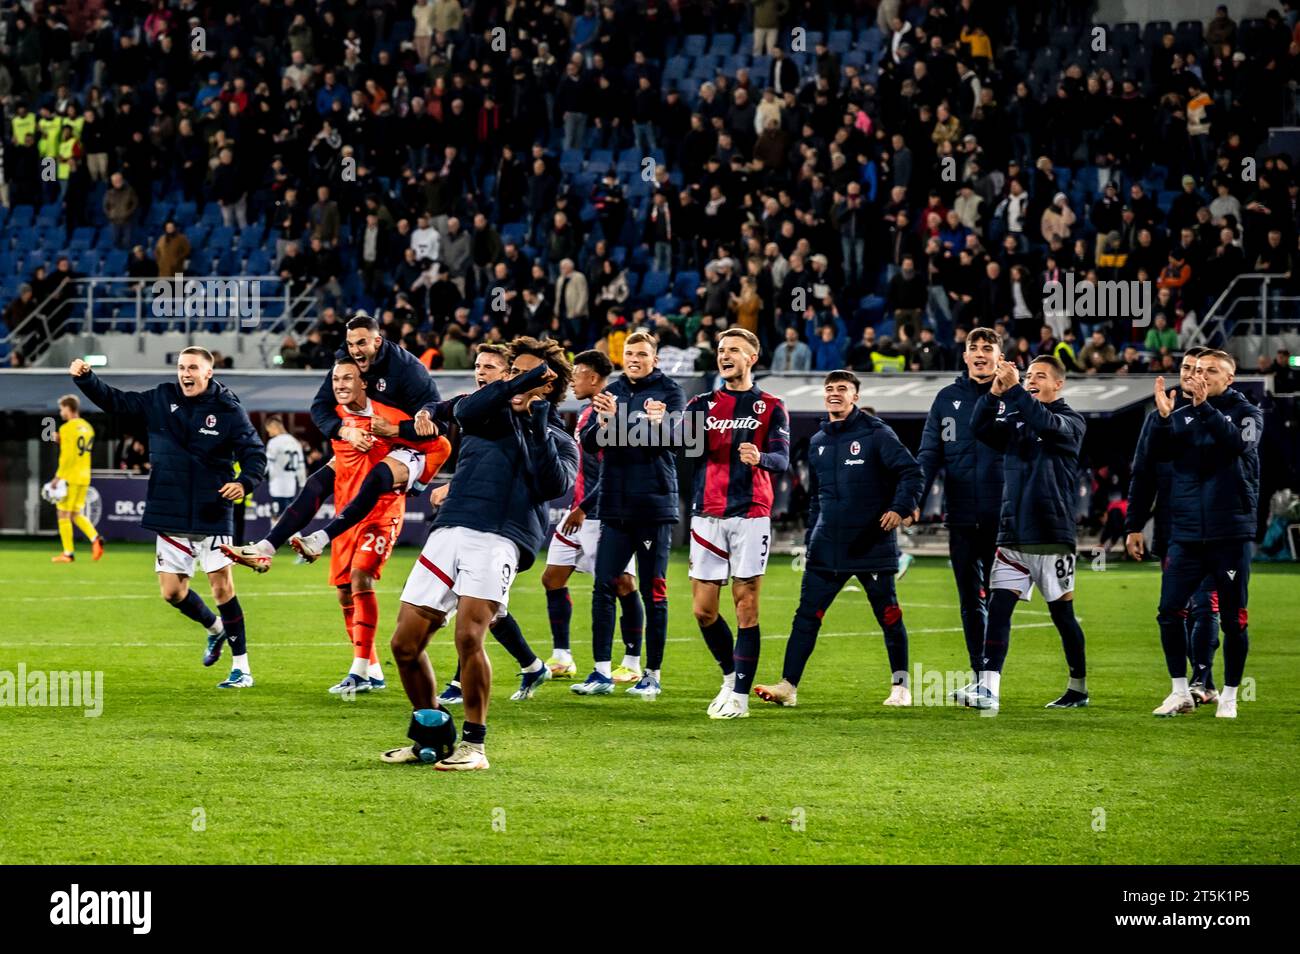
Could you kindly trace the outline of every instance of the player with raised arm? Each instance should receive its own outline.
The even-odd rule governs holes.
[[[557,342],[521,337],[511,341],[511,375],[461,398],[453,411],[462,434],[456,470],[429,537],[407,581],[391,646],[413,712],[408,734],[415,744],[384,752],[385,762],[416,762],[429,750],[440,756],[435,767],[446,772],[489,768],[484,746],[492,670],[482,644],[490,622],[506,611],[510,588],[520,570],[529,569],[546,534],[548,502],[572,490],[578,454],[573,439],[552,417],[553,405],[566,394],[572,370]],[[435,710],[435,678],[426,650],[430,636],[456,610],[455,641],[463,679],[465,715],[462,738],[449,755],[443,755],[448,718],[444,709]]]
[[[990,582],[991,590],[981,668],[975,688],[958,690],[959,703],[995,713],[1000,707],[1000,677],[1008,650],[1013,612],[1019,601],[1030,601],[1035,585],[1043,592],[1052,621],[1059,632],[1069,670],[1067,691],[1045,706],[1054,710],[1087,706],[1085,637],[1073,611],[1076,558],[1075,500],[1080,453],[1086,427],[1083,417],[1061,398],[1067,374],[1059,359],[1044,354],[1031,361],[1022,387],[1017,367],[1000,359],[991,389],[977,401],[972,423],[978,438],[1004,453],[1004,484],[997,548]]]
[[[694,614],[705,642],[723,672],[723,686],[706,711],[712,719],[732,719],[748,717],[748,701],[760,652],[759,594],[771,547],[772,474],[784,472],[789,466],[789,425],[783,402],[755,385],[752,372],[761,351],[758,337],[745,329],[727,329],[718,337],[716,363],[723,387],[694,397],[686,406],[682,424],[704,435],[704,458],[695,471],[689,566]],[[736,640],[720,611],[720,590],[730,579],[737,624]]]
[[[268,489],[274,507],[273,520],[277,520],[287,511],[293,500],[305,486],[307,478],[303,449],[298,439],[288,432],[283,418],[278,415],[271,415],[264,422],[268,463]]]
[[[619,579],[626,573],[629,559],[636,557],[638,582],[646,612],[646,665],[640,679],[626,691],[645,700],[655,700],[662,691],[661,670],[667,635],[668,610],[666,577],[671,545],[672,527],[678,520],[679,496],[672,422],[683,409],[685,401],[681,387],[658,368],[658,341],[652,333],[637,331],[627,337],[624,347],[624,375],[591,398],[595,411],[579,434],[585,453],[603,453],[600,488],[601,531],[597,547],[592,604],[593,672],[582,682],[569,687],[578,695],[605,695],[614,691],[611,667],[616,592]]]
[[[327,375],[311,405],[313,423],[327,440],[346,440],[359,452],[366,453],[375,439],[400,436],[410,442],[438,434],[432,415],[440,400],[433,378],[416,357],[385,338],[376,320],[362,311],[347,322],[346,341],[335,357],[352,357],[363,374],[369,394],[414,417],[397,428],[382,420],[373,421],[374,432],[343,425],[335,410],[331,371]],[[328,463],[311,474],[300,494],[288,506],[264,539],[245,546],[227,546],[222,550],[230,560],[261,573],[269,570],[277,550],[292,540],[294,548],[309,562],[321,555],[330,540],[361,522],[381,497],[396,486],[407,486],[418,494],[427,484],[423,457],[408,447],[395,447],[391,455],[373,469],[349,505],[341,509],[327,527],[307,537],[294,537],[312,521],[321,506],[333,495],[334,469]]]
[[[551,537],[546,566],[542,575],[553,642],[552,656],[545,663],[554,678],[572,678],[577,672],[570,648],[572,602],[567,583],[575,570],[588,575],[593,574],[600,531],[599,507],[601,454],[587,452],[578,444],[579,466],[574,486],[572,507],[561,516]],[[620,630],[625,648],[624,658],[611,674],[614,683],[636,682],[640,677],[640,660],[644,621],[644,610],[640,594],[636,589],[635,560],[629,560],[627,571],[617,579],[615,590],[620,606]],[[613,369],[610,359],[598,350],[587,350],[575,356],[572,386],[575,399],[588,401],[603,390]],[[589,403],[579,414],[575,429],[576,438],[594,412],[594,406]]]
[[[963,354],[966,370],[936,395],[928,414],[917,459],[923,474],[922,506],[939,472],[943,474],[944,515],[947,527],[950,562],[957,589],[963,631],[972,682],[963,689],[973,691],[975,674],[980,670],[987,617],[987,596],[996,546],[1003,487],[1003,454],[975,436],[971,420],[977,400],[990,390],[1001,350],[1000,337],[990,328],[975,328],[969,333]]]
[[[59,462],[55,478],[47,484],[44,493],[57,506],[57,518],[62,552],[51,558],[53,563],[71,563],[75,559],[73,529],[74,524],[91,542],[93,560],[100,561],[104,552],[104,541],[84,512],[91,481],[91,454],[95,433],[93,428],[80,414],[80,402],[78,396],[69,394],[59,398],[59,412],[63,422],[56,433],[59,446]]]
[[[1148,520],[1155,518],[1150,552],[1160,559],[1162,571],[1167,568],[1172,518],[1171,492],[1173,480],[1173,466],[1169,460],[1157,460],[1151,447],[1155,425],[1160,419],[1159,410],[1153,410],[1144,421],[1132,463],[1128,501],[1125,515],[1127,552],[1132,559],[1141,561],[1147,549],[1143,530]],[[1192,670],[1189,692],[1196,706],[1218,701],[1213,678],[1214,655],[1218,648],[1220,623],[1213,575],[1207,575],[1182,613],[1186,624],[1187,654]],[[1198,357],[1212,349],[1194,346],[1185,352],[1180,364],[1180,394],[1190,401],[1189,385],[1196,372]]]
[[[1185,386],[1191,400],[1180,405],[1173,390],[1166,393],[1163,375],[1155,381],[1155,398],[1159,420],[1153,423],[1151,449],[1157,459],[1172,462],[1171,502],[1172,514],[1168,558],[1163,572],[1157,620],[1173,690],[1153,713],[1159,717],[1194,711],[1195,704],[1188,687],[1186,641],[1182,612],[1207,575],[1213,577],[1223,630],[1224,683],[1216,708],[1216,717],[1236,718],[1239,688],[1248,652],[1248,590],[1259,490],[1259,445],[1263,428],[1263,413],[1231,385],[1235,379],[1236,361],[1224,351],[1212,350],[1198,356],[1195,372]]]
[[[355,653],[348,674],[328,691],[345,697],[386,687],[375,646],[375,630],[379,617],[376,584],[400,534],[405,514],[406,495],[401,487],[389,489],[362,522],[336,538],[331,553],[330,580],[336,590]],[[364,378],[355,360],[348,357],[338,359],[333,370],[333,388],[343,425],[373,432],[373,422],[381,417],[396,426],[411,417],[368,397]],[[372,469],[382,461],[401,438],[378,438],[364,454],[345,441],[336,438],[333,442],[335,473],[334,495],[337,505],[346,506]],[[450,455],[450,442],[444,437],[422,439],[415,446],[437,471]]]
[[[243,613],[234,589],[229,559],[218,547],[230,541],[233,502],[251,493],[266,474],[265,448],[236,395],[214,379],[212,354],[199,346],[182,349],[177,360],[177,380],[140,392],[122,391],[103,382],[84,360],[73,361],[69,369],[79,390],[107,413],[140,417],[147,421],[151,470],[142,528],[156,532],[156,569],[163,598],[188,618],[202,625],[209,633],[203,664],[210,667],[220,658],[222,643],[229,640],[233,657],[231,672],[220,688],[245,688],[253,686]],[[214,614],[189,584],[196,564],[206,573],[220,616]]]
[[[823,388],[827,416],[809,443],[810,504],[805,539],[806,558],[799,600],[785,654],[780,683],[754,686],[754,693],[766,701],[785,706],[797,705],[797,690],[826,613],[845,584],[856,575],[882,630],[891,672],[891,690],[883,704],[892,707],[911,706],[908,667],[908,638],[894,584],[899,564],[897,529],[913,522],[921,489],[921,468],[887,423],[856,407],[860,384],[854,372],[836,369],[825,376]]]

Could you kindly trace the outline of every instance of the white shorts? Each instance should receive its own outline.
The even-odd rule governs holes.
[[[691,520],[690,534],[689,578],[697,580],[708,581],[726,580],[730,577],[749,578],[763,575],[768,561],[771,536],[771,522],[769,517],[742,517],[720,518],[696,515]]]
[[[574,534],[563,534],[560,529],[564,524],[570,511],[566,511],[557,523],[548,548],[547,565],[574,567],[578,572],[593,576],[601,525],[599,519],[586,519]],[[635,555],[629,561],[626,573],[635,576],[636,566]]]
[[[1031,554],[998,546],[990,575],[990,588],[1011,590],[1016,592],[1021,601],[1030,601],[1035,585],[1041,591],[1046,601],[1053,602],[1073,591],[1075,574],[1075,554],[1069,553]]]
[[[516,575],[519,558],[518,545],[503,536],[462,527],[439,527],[430,534],[401,594],[401,601],[447,614],[456,608],[460,597],[471,597],[497,602],[498,608],[497,619],[506,615],[510,587]]]
[[[196,562],[204,573],[214,573],[230,565],[234,562],[218,549],[218,545],[232,545],[231,536],[211,536],[200,538],[189,538],[184,536],[159,534],[156,539],[156,572],[165,572],[188,577],[193,576]]]
[[[424,469],[426,461],[425,454],[407,446],[394,446],[386,456],[405,464],[408,470],[408,478],[403,492],[408,493],[417,488],[418,481]]]

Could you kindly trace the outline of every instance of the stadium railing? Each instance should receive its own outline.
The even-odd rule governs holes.
[[[1255,344],[1256,356],[1271,354],[1269,338],[1300,330],[1300,295],[1288,294],[1292,289],[1291,279],[1267,273],[1244,273],[1233,278],[1216,299],[1189,339],[1188,345],[1223,347],[1229,345],[1234,338],[1241,342],[1249,336]],[[1239,314],[1238,309],[1244,305],[1253,305],[1257,310],[1252,314]],[[1246,293],[1254,286],[1258,287],[1258,294]],[[1240,361],[1246,355],[1236,354]]]

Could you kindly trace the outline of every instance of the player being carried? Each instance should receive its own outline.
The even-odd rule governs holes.
[[[706,711],[712,719],[747,718],[748,700],[760,652],[759,591],[771,547],[772,474],[787,470],[789,462],[789,432],[787,411],[780,399],[755,386],[752,373],[760,353],[759,338],[745,329],[730,329],[719,335],[716,364],[724,387],[695,397],[686,405],[682,427],[692,427],[704,437],[704,460],[695,470],[689,565],[694,613],[706,643],[723,672],[723,686]],[[719,614],[720,591],[730,577],[737,622],[736,642],[725,618]]]
[[[104,553],[103,540],[84,512],[91,476],[91,454],[94,438],[94,429],[80,414],[80,402],[77,396],[69,394],[59,398],[59,410],[63,423],[56,432],[59,445],[59,463],[55,478],[43,489],[43,494],[56,505],[59,533],[63,551],[51,558],[53,563],[70,563],[74,561],[73,524],[92,542],[92,560],[99,561]]]
[[[573,678],[577,671],[570,647],[570,627],[573,609],[567,584],[574,571],[590,575],[594,573],[597,547],[600,536],[599,502],[602,453],[590,453],[579,444],[579,466],[574,487],[572,507],[562,515],[551,538],[545,570],[542,575],[553,642],[553,652],[546,664],[554,678]],[[644,607],[635,582],[635,560],[629,560],[627,571],[617,578],[614,587],[621,609],[620,627],[625,653],[622,663],[610,673],[614,683],[634,683],[641,677],[640,659],[644,620]],[[572,387],[576,400],[589,400],[604,389],[614,366],[607,356],[596,350],[587,350],[575,356]],[[578,415],[575,438],[595,413],[590,402]]]
[[[572,370],[557,342],[522,337],[512,340],[510,379],[493,382],[460,399],[454,411],[462,435],[456,470],[432,530],[404,588],[391,647],[413,712],[408,734],[416,744],[386,751],[385,762],[418,762],[429,749],[441,755],[435,767],[446,772],[489,768],[484,748],[492,669],[482,644],[490,622],[506,611],[510,588],[520,570],[529,569],[545,536],[548,502],[571,491],[578,463],[575,442],[553,416],[553,405],[566,393]],[[455,610],[455,643],[463,677],[465,716],[462,739],[448,755],[441,750],[449,720],[444,709],[435,710],[435,678],[426,650],[429,638]]]
[[[336,537],[331,552],[330,581],[336,588],[355,655],[348,674],[329,691],[349,698],[357,693],[384,688],[385,684],[374,643],[378,612],[376,584],[401,530],[405,515],[406,487],[397,487],[384,494],[361,523]],[[425,438],[413,446],[403,446],[402,437],[376,439],[367,452],[358,451],[352,444],[337,438],[333,440],[335,474],[334,493],[336,505],[347,506],[371,470],[390,455],[412,457],[407,469],[414,474],[414,456],[424,454],[423,468],[436,473],[450,454],[450,443],[445,437]],[[338,358],[332,372],[338,414],[344,426],[372,432],[374,420],[382,419],[396,426],[411,416],[369,398],[360,368],[354,358]]]

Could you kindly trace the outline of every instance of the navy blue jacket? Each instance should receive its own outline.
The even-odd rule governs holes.
[[[1259,445],[1263,429],[1263,413],[1238,390],[1229,388],[1223,394],[1209,398],[1196,408],[1189,402],[1175,408],[1168,418],[1161,418],[1152,426],[1152,449],[1158,459],[1172,462],[1172,479],[1170,491],[1171,541],[1184,544],[1211,540],[1247,540],[1255,538],[1259,489]]]
[[[977,401],[972,424],[979,439],[1004,452],[1004,484],[997,543],[1013,548],[1031,546],[1076,544],[1076,509],[1079,457],[1086,428],[1085,420],[1061,398],[1047,405],[1036,400],[1018,383],[999,397],[989,392]]]
[[[839,572],[897,573],[899,552],[896,531],[883,531],[878,522],[888,510],[907,518],[919,504],[922,482],[921,468],[892,429],[878,418],[855,408],[844,421],[824,420],[809,444],[810,502],[806,536],[806,567]]]
[[[1152,448],[1154,428],[1161,415],[1153,411],[1144,421],[1137,443],[1132,464],[1125,523],[1126,533],[1142,532],[1148,519],[1154,514],[1154,532],[1150,552],[1157,557],[1163,557],[1167,551],[1171,530],[1170,496],[1173,482],[1173,465],[1168,461],[1157,460]]]
[[[944,472],[944,510],[948,526],[994,525],[998,519],[1001,509],[1003,482],[1003,454],[976,438],[971,421],[977,399],[990,390],[991,383],[979,384],[963,373],[938,393],[928,414],[917,459],[923,474],[922,501],[926,500],[934,480],[940,471]]]
[[[655,446],[602,446],[599,439],[600,424],[598,415],[592,414],[580,432],[582,447],[587,454],[603,453],[601,466],[599,512],[601,520],[630,520],[657,523],[676,523],[679,518],[679,492],[671,422],[667,416],[657,433],[659,443]],[[617,399],[620,413],[630,426],[635,426],[648,400],[658,400],[666,404],[666,414],[678,415],[686,403],[682,389],[672,378],[657,369],[635,383],[625,375],[609,384],[605,390]],[[617,439],[616,421],[611,421],[610,438]]]
[[[367,384],[367,393],[372,398],[413,416],[420,410],[427,409],[433,414],[439,401],[437,386],[431,374],[415,356],[389,341],[384,339],[375,358],[362,376]],[[314,399],[311,408],[313,423],[327,439],[337,438],[342,422],[336,411],[337,402],[333,396],[331,368]],[[407,440],[418,440],[412,420],[399,426],[399,435]],[[345,345],[336,352],[336,358],[348,357],[348,352]]]
[[[233,535],[232,503],[219,496],[222,485],[237,480],[250,494],[265,476],[267,464],[265,447],[235,394],[214,379],[202,395],[188,399],[174,380],[146,391],[130,392],[111,387],[91,371],[73,381],[85,396],[109,414],[140,417],[146,420],[151,468],[142,528],[157,532],[197,537]],[[234,462],[240,465],[239,477],[235,477]]]
[[[510,406],[510,398],[540,386],[546,370],[543,365],[513,379],[496,381],[460,398],[455,405],[455,418],[461,430],[461,443],[450,490],[435,519],[433,527],[464,527],[505,537],[518,545],[521,572],[531,567],[549,529],[548,502],[571,491],[577,468],[577,446],[554,417],[551,401],[535,402],[527,414],[517,414]]]

